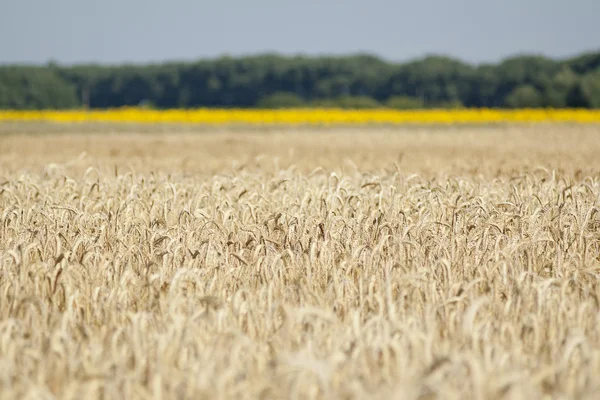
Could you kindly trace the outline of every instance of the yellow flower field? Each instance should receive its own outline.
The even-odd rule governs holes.
[[[600,123],[600,110],[578,109],[529,109],[507,110],[477,109],[445,110],[416,110],[404,111],[385,109],[362,110],[324,109],[294,109],[276,110],[254,109],[233,109],[153,110],[138,108],[122,108],[109,110],[29,111],[0,111],[0,121],[45,121],[61,123],[98,122],[133,123],[181,123],[219,125],[235,124],[256,125],[288,124],[295,125],[345,125],[368,124],[410,124],[501,123],[505,122],[528,123],[546,122],[581,123]]]

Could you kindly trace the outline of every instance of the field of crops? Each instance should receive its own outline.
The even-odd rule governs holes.
[[[145,131],[120,133],[82,125],[61,133],[13,134],[9,124],[0,136],[0,398],[5,399],[501,399],[597,399],[600,394],[600,130],[598,125],[557,125],[343,128],[332,130],[301,127],[161,133]],[[122,110],[119,121],[172,114]],[[45,113],[74,121],[98,114]],[[198,114],[198,122],[219,114]]]
[[[417,110],[403,111],[388,109],[356,110],[328,109],[295,109],[273,110],[239,109],[155,110],[139,108],[121,108],[123,109],[84,111],[0,111],[0,121],[93,122],[130,123],[172,123],[222,125],[236,124],[251,125],[332,125],[381,124],[385,125],[396,124],[451,124],[458,123],[479,124],[483,123],[540,122],[600,123],[600,110],[584,109],[530,109],[508,110],[477,109],[447,110]]]

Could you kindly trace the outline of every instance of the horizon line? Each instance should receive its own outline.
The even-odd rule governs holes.
[[[104,67],[143,66],[159,66],[177,64],[192,64],[204,62],[212,62],[224,60],[237,60],[267,57],[276,57],[289,60],[298,59],[314,60],[319,59],[347,59],[361,57],[369,57],[390,65],[401,65],[421,61],[428,58],[445,58],[462,63],[466,65],[475,66],[497,65],[513,59],[525,57],[538,57],[557,62],[566,61],[589,55],[600,53],[600,47],[575,53],[568,56],[551,56],[541,52],[518,51],[494,61],[471,62],[450,54],[441,52],[425,52],[419,56],[411,57],[404,60],[392,60],[373,52],[363,51],[340,53],[308,53],[304,52],[290,53],[278,51],[264,51],[233,54],[225,52],[217,55],[188,58],[139,61],[119,61],[115,62],[89,61],[61,62],[53,59],[43,62],[16,61],[10,62],[0,62],[0,67],[47,67],[51,66],[68,67],[95,66]]]

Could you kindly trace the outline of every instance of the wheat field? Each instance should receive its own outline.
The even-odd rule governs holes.
[[[95,126],[36,126],[34,131],[4,126],[0,139],[0,399],[596,399],[600,394],[600,130],[597,125],[474,126],[317,129],[286,128],[221,130],[129,128],[121,130]]]

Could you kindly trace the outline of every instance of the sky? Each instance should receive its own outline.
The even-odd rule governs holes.
[[[15,63],[42,64],[51,61],[66,64],[95,62],[105,64],[137,63],[171,61],[189,61],[226,55],[236,56],[272,52],[309,55],[367,53],[379,56],[389,61],[401,62],[432,54],[443,54],[473,63],[496,62],[507,57],[524,53],[541,54],[556,58],[563,58],[587,51],[600,50],[600,0],[303,0],[0,0],[0,64]]]

